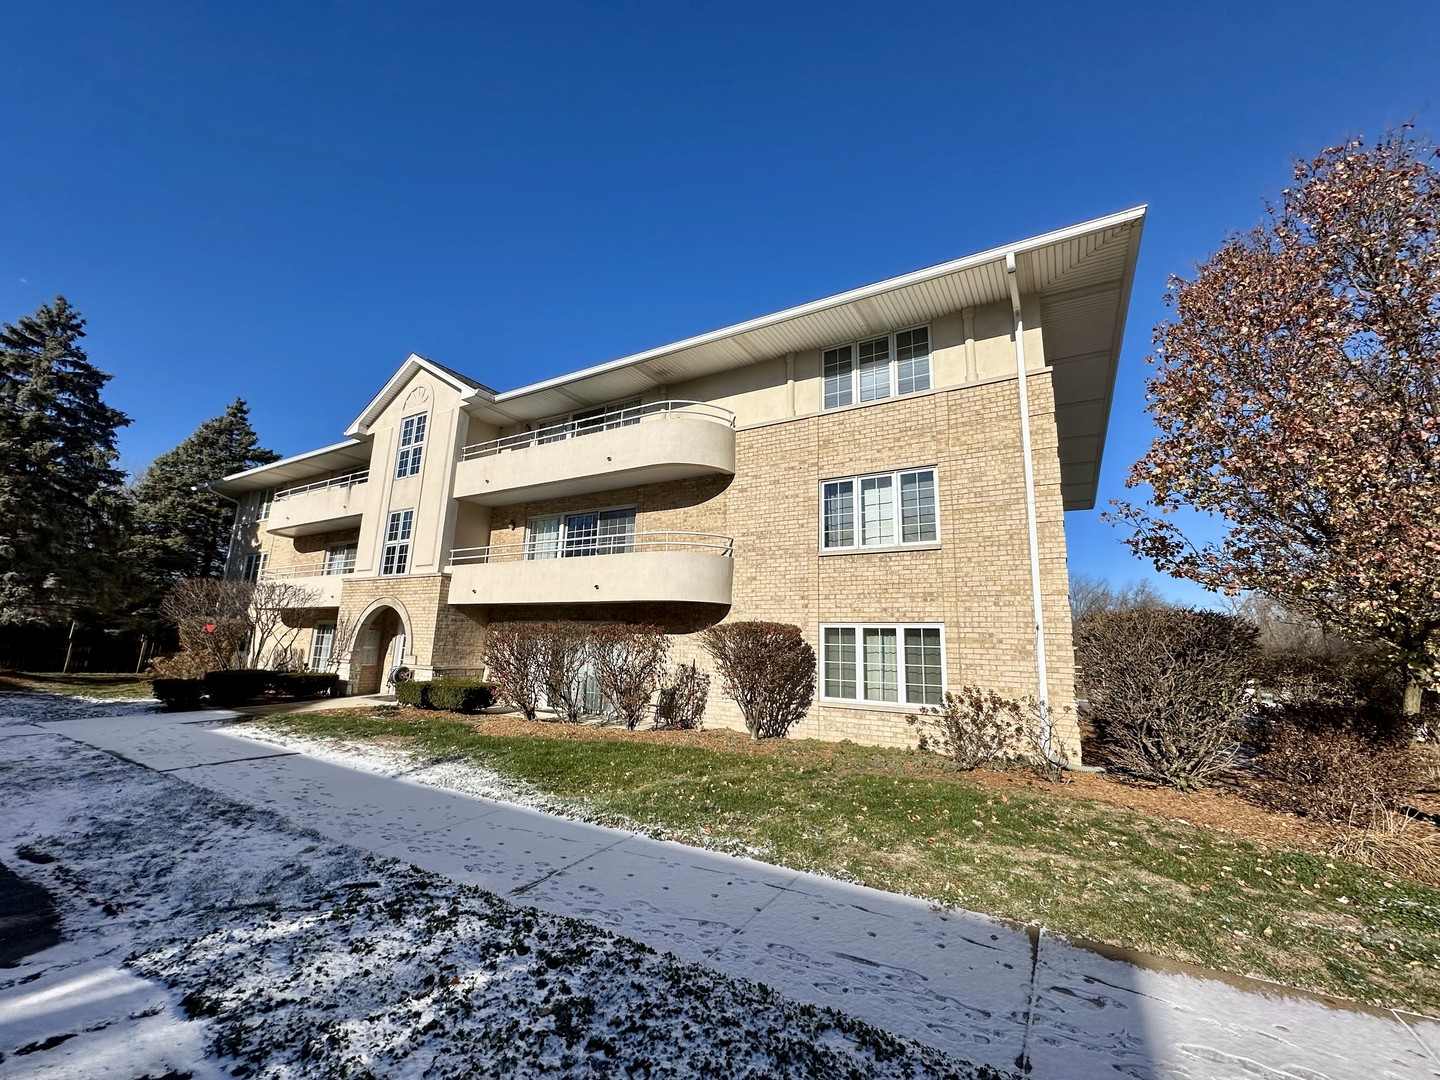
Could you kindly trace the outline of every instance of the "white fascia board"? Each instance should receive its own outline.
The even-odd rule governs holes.
[[[482,387],[478,388],[460,380],[438,365],[417,354],[411,353],[351,425],[346,429],[345,434],[352,438],[366,434],[368,426],[396,395],[400,387],[419,370],[423,370],[457,391],[463,400],[492,401],[492,396]]]
[[[1016,255],[1144,219],[1148,206],[1142,205],[1126,210],[869,285],[612,361],[494,395],[471,393],[467,399],[497,403],[561,386],[582,379],[621,369],[666,355],[709,344],[808,315],[839,307],[902,288],[1005,259],[1007,255]]]
[[[352,438],[341,442],[281,459],[281,460],[223,477],[218,483],[227,483],[252,479],[283,467],[295,464],[301,464],[323,455],[364,445],[364,440]]]

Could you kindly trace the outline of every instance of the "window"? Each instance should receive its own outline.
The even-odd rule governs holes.
[[[938,534],[935,469],[927,468],[830,480],[822,483],[821,545],[823,550],[831,551],[937,542]]]
[[[275,489],[267,489],[256,496],[256,521],[266,521],[270,515],[275,494]]]
[[[424,413],[402,419],[395,477],[399,479],[417,475],[420,471],[427,417]]]
[[[388,518],[380,570],[380,575],[397,575],[406,573],[408,566],[408,560],[413,522],[413,510],[404,510],[390,513]]]
[[[324,671],[329,669],[331,662],[336,626],[334,622],[323,622],[317,624],[314,629],[309,667],[314,671]]]
[[[642,418],[639,399],[632,399],[600,407],[586,410],[544,421],[536,430],[536,444],[559,442],[572,437],[638,424]]]
[[[267,559],[267,552],[246,554],[242,565],[241,580],[247,582],[255,582],[259,580],[264,570]]]
[[[531,519],[527,525],[525,559],[547,559],[623,553],[632,551],[635,532],[635,507],[561,515],[555,515]]]
[[[859,624],[822,626],[823,671],[822,698],[837,700],[916,706],[940,704],[944,690],[942,628],[931,625],[889,625]]]
[[[357,555],[357,544],[338,545],[326,549],[323,571],[324,576],[343,575],[353,573],[356,565]]]
[[[918,327],[863,341],[836,346],[823,352],[823,408],[828,409],[928,390],[931,384],[929,327]]]

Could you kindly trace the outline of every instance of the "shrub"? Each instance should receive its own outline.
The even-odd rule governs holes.
[[[583,624],[565,620],[541,624],[545,649],[544,686],[548,707],[554,711],[556,720],[569,723],[579,723],[585,714],[586,681],[585,669],[590,656],[590,629]]]
[[[1049,764],[1040,740],[1041,720],[1039,706],[1033,699],[1017,700],[1002,697],[993,690],[982,690],[979,686],[967,685],[955,693],[946,692],[940,706],[922,708],[918,714],[907,715],[904,720],[918,732],[920,751],[943,754],[956,769],[969,770],[996,761],[1021,759]]]
[[[207,672],[203,678],[205,693],[212,704],[221,706],[244,703],[261,696],[270,688],[274,673],[263,669],[233,669]]]
[[[1346,829],[1340,835],[1332,851],[1335,856],[1360,863],[1390,874],[1404,874],[1431,886],[1440,887],[1440,832],[1429,823],[1391,810],[1379,810],[1364,829]]]
[[[204,689],[203,678],[155,678],[152,682],[154,696],[164,702],[167,707],[174,710],[185,710],[198,708]]]
[[[813,700],[816,670],[816,654],[795,625],[756,621],[727,623],[710,627],[702,633],[700,641],[716,661],[726,693],[736,701],[752,739],[782,737],[804,716]]]
[[[661,628],[651,625],[614,623],[595,626],[589,633],[589,657],[602,695],[628,729],[635,730],[665,673],[670,647],[669,638]]]
[[[1255,685],[1264,698],[1281,702],[1316,702],[1326,704],[1363,704],[1401,713],[1406,681],[1404,673],[1397,665],[1374,653],[1351,648],[1345,652],[1263,652],[1256,657]]]
[[[544,686],[549,652],[547,623],[510,623],[492,625],[489,630],[485,650],[485,658],[488,674],[500,698],[518,708],[526,719],[535,720]]]
[[[675,668],[668,681],[660,690],[655,713],[655,728],[662,729],[700,730],[703,726],[703,717],[708,699],[710,675],[700,671],[694,662],[688,665],[682,664]]]
[[[321,695],[334,696],[339,684],[339,676],[335,673],[309,672],[292,672],[275,672],[270,684],[276,691],[286,696],[298,699]]]
[[[426,681],[407,680],[395,684],[395,691],[397,703],[401,705],[424,708],[428,708],[427,693],[430,683]]]
[[[1251,709],[1250,679],[1258,634],[1256,626],[1240,618],[1216,612],[1174,608],[1138,608],[1101,612],[1081,618],[1076,626],[1076,646],[1081,678],[1105,759],[1113,769],[1187,790],[1196,788],[1234,763],[1240,721]]]
[[[495,699],[493,687],[488,683],[457,680],[435,680],[424,684],[411,683],[410,685],[422,685],[426,687],[421,700],[422,708],[467,713],[479,712],[493,704]]]
[[[1310,702],[1282,703],[1269,708],[1257,726],[1255,772],[1260,782],[1257,795],[1265,805],[1321,819],[1367,826],[1381,811],[1398,805],[1418,791],[1421,765],[1413,748],[1413,724],[1400,717],[1398,710],[1363,704],[1341,705]]]

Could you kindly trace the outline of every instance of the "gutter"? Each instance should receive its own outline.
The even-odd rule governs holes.
[[[1032,454],[1028,392],[1028,374],[1023,344],[1024,324],[1018,282],[1016,252],[1012,250],[1005,254],[1006,277],[1012,305],[1023,472],[1024,478],[1033,624],[1036,655],[1042,753],[1050,763],[1068,771],[1083,772],[1104,772],[1102,768],[1070,763],[1056,754],[1053,748],[1053,727],[1048,696],[1048,666],[1044,632],[1043,602],[1038,541],[1037,509]]]

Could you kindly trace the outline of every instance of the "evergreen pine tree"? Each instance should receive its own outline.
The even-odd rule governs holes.
[[[63,622],[81,608],[104,607],[112,590],[112,570],[127,507],[123,473],[116,467],[116,431],[130,419],[101,400],[101,391],[111,377],[92,366],[80,344],[85,324],[77,310],[59,295],[53,304],[0,328],[0,624]]]
[[[180,578],[215,577],[223,573],[235,517],[235,503],[208,490],[206,486],[227,475],[278,460],[279,455],[258,446],[258,437],[251,424],[247,403],[237,398],[222,415],[205,421],[178,446],[153,460],[134,488],[135,506],[130,552],[142,575],[160,592]]]

